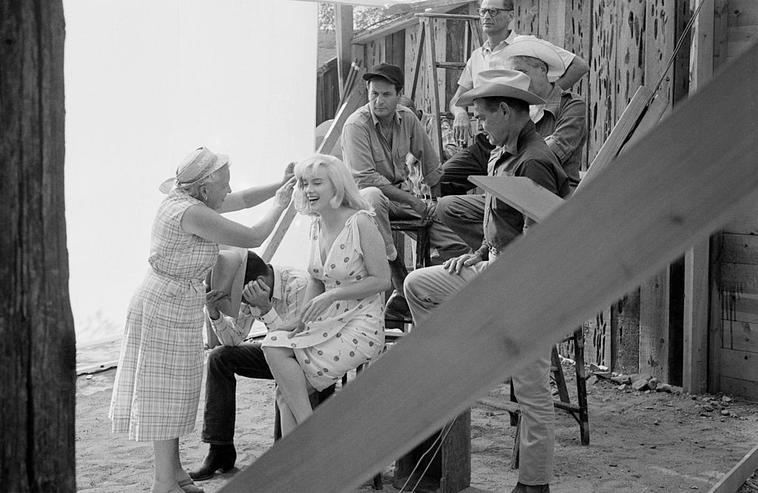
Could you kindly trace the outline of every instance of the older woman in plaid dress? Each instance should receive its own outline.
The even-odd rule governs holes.
[[[152,493],[203,492],[192,481],[181,466],[177,438],[194,430],[201,386],[203,366],[203,308],[206,296],[203,280],[216,261],[219,243],[247,248],[259,246],[268,236],[291,198],[294,181],[286,173],[284,183],[250,189],[230,195],[228,156],[215,154],[206,148],[199,148],[187,157],[177,170],[176,176],[160,188],[169,194],[159,207],[152,229],[148,273],[130,303],[109,414],[112,420],[114,432],[127,432],[132,440],[154,442],[155,472]],[[267,199],[276,192],[275,205],[256,226],[248,227],[223,218],[219,213],[250,207]]]

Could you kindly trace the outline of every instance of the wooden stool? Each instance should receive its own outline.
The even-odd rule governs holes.
[[[574,352],[577,395],[577,404],[571,403],[556,344],[553,347],[551,353],[551,370],[558,392],[558,399],[554,400],[554,407],[562,410],[572,415],[579,425],[580,431],[580,440],[582,445],[589,445],[590,441],[587,398],[586,393],[586,373],[584,365],[584,340],[582,328],[578,328],[571,336],[565,338],[562,342],[572,341],[574,346]],[[509,410],[511,425],[516,427],[511,463],[511,467],[516,470],[519,466],[520,414],[516,405],[514,408]],[[510,388],[510,399],[513,404],[517,402],[511,381]]]

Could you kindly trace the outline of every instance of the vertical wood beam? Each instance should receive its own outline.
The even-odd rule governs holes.
[[[65,28],[62,0],[30,0],[21,2],[0,2],[0,157],[0,207],[4,232],[0,237],[0,287],[4,295],[0,301],[0,424],[0,482],[3,492],[75,492],[75,332],[69,297],[69,272],[66,235],[64,181],[65,142],[64,46]]]
[[[340,3],[334,3],[335,15],[336,45],[337,52],[338,72],[340,95],[344,100],[345,94],[345,82],[351,66],[352,60],[353,17],[353,6]]]
[[[683,333],[683,379],[682,384],[684,391],[692,393],[704,393],[707,389],[709,313],[710,300],[709,295],[710,288],[709,279],[710,255],[709,240],[703,240],[685,253]],[[690,56],[690,69],[689,90],[692,95],[709,81],[713,75],[714,34],[714,0],[690,0],[690,7],[693,13],[702,1],[702,6],[693,26]]]
[[[668,345],[670,341],[669,332],[669,296],[670,274],[668,266],[644,283],[640,289],[640,328],[639,371],[656,377],[665,382],[669,379]],[[659,79],[673,51],[676,31],[675,0],[649,0],[647,4],[647,10],[645,22],[645,84],[652,87]],[[668,101],[672,101],[673,91],[672,75],[670,71],[662,81],[658,94],[664,96]]]

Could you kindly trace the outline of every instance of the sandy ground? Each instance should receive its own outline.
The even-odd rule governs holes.
[[[758,405],[734,399],[727,403],[718,396],[693,396],[675,393],[621,391],[609,382],[602,380],[587,387],[590,410],[591,445],[581,446],[576,422],[568,415],[558,410],[555,473],[551,489],[554,493],[619,492],[678,492],[707,491],[758,442]],[[111,433],[107,413],[115,371],[79,377],[77,384],[76,440],[78,492],[149,492],[152,473],[152,450],[149,444],[136,443]],[[507,412],[481,405],[472,408],[472,486],[485,491],[509,492],[517,480],[517,472],[509,468],[514,431],[510,426]],[[273,383],[241,378],[239,382],[236,445],[238,453],[237,466],[243,467],[262,454],[272,443],[273,415]],[[201,408],[195,432],[179,440],[183,463],[187,469],[198,467],[207,451],[207,445],[200,442]],[[235,473],[229,473],[198,484],[208,493],[217,492]],[[490,391],[489,400],[504,403],[508,400],[507,386],[503,385]],[[384,470],[384,492],[398,492],[392,485],[392,464]],[[755,491],[748,483],[740,491],[745,493]],[[358,492],[372,491],[371,486],[365,485]]]

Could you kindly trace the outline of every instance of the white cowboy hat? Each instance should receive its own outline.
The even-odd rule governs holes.
[[[177,168],[175,177],[169,178],[163,181],[158,189],[163,193],[167,193],[176,186],[180,186],[189,185],[206,177],[226,165],[230,165],[228,155],[214,153],[205,147],[200,147],[189,154]]]
[[[462,106],[467,106],[473,103],[475,99],[486,97],[506,97],[521,100],[531,105],[536,104],[545,104],[546,101],[529,91],[530,79],[527,75],[517,71],[505,69],[498,70],[489,70],[480,72],[475,79],[473,89],[466,92],[459,99],[458,104]]]
[[[549,42],[531,35],[519,35],[503,49],[502,54],[506,59],[516,56],[526,56],[538,59],[546,64],[548,70],[547,75],[550,80],[554,80],[562,75],[567,68],[555,45]]]

